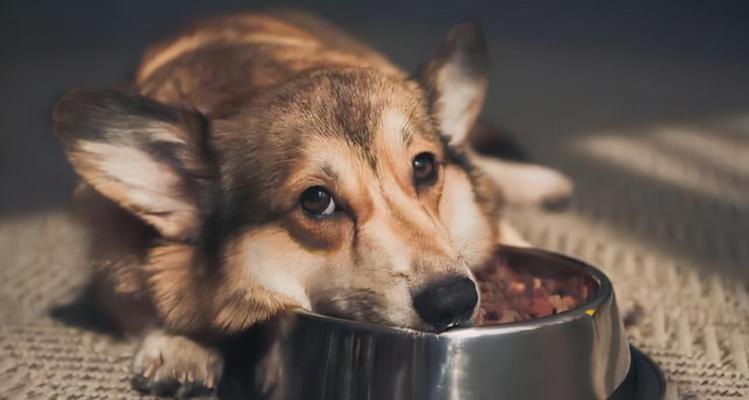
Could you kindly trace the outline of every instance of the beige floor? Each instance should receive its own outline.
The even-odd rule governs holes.
[[[566,164],[578,183],[578,196],[572,212],[556,215],[525,213],[516,216],[526,234],[536,245],[573,255],[601,267],[613,280],[620,305],[627,311],[638,305],[643,311],[641,320],[629,330],[631,341],[657,360],[666,371],[670,385],[667,399],[749,399],[749,291],[749,241],[749,118],[735,117],[686,125],[668,124],[634,127],[628,132],[604,131],[582,135],[563,145],[575,159]]]

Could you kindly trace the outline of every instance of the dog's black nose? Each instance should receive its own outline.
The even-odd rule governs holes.
[[[436,282],[413,296],[413,304],[420,317],[427,323],[433,326],[438,332],[453,326],[467,322],[471,317],[478,300],[478,295],[475,283],[466,277],[452,277],[447,279]]]

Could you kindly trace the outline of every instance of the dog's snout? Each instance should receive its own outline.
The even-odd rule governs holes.
[[[420,317],[427,323],[439,331],[467,322],[471,317],[478,301],[478,295],[476,285],[469,279],[465,277],[452,277],[432,284],[413,296],[413,304]]]

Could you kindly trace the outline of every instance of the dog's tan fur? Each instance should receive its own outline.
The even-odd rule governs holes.
[[[511,196],[523,186],[504,187],[500,178],[514,172],[474,154],[466,144],[483,104],[486,87],[486,49],[479,31],[469,23],[454,28],[436,55],[411,77],[376,52],[315,17],[292,10],[271,13],[228,16],[202,22],[148,49],[135,77],[136,94],[117,91],[73,91],[59,102],[52,119],[73,167],[84,180],[76,195],[95,237],[92,256],[102,287],[115,293],[110,310],[126,329],[142,331],[152,329],[134,363],[144,389],[159,392],[159,382],[169,377],[183,383],[197,381],[213,387],[221,369],[207,338],[238,332],[287,309],[299,306],[332,315],[431,330],[415,313],[410,294],[447,276],[473,277],[469,269],[482,265],[505,237],[498,223],[503,189]],[[329,218],[312,218],[299,207],[299,193],[312,186],[325,186],[344,210]],[[435,155],[438,179],[427,188],[413,186],[411,160],[424,151]],[[569,195],[566,178],[555,176],[548,188],[522,200],[536,203],[546,197]],[[204,343],[186,347],[186,355],[163,354],[193,339]],[[517,244],[524,241],[510,229],[506,238]],[[169,367],[149,363],[158,353]],[[137,302],[140,315],[129,315]],[[472,159],[477,159],[486,169],[476,168]]]

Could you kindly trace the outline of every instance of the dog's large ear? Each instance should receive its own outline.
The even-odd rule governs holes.
[[[475,123],[483,105],[487,86],[488,53],[485,38],[479,26],[472,22],[466,22],[452,27],[441,45],[435,57],[421,66],[414,77],[420,83],[426,93],[428,104],[442,134],[448,138],[451,144],[460,144],[465,140],[468,133]]]
[[[63,145],[66,154],[78,174],[93,188],[150,224],[164,237],[172,240],[187,241],[196,238],[210,203],[210,186],[214,173],[205,141],[207,127],[203,119],[198,113],[172,108],[141,96],[116,90],[75,90],[65,95],[57,104],[53,113],[54,128]]]

